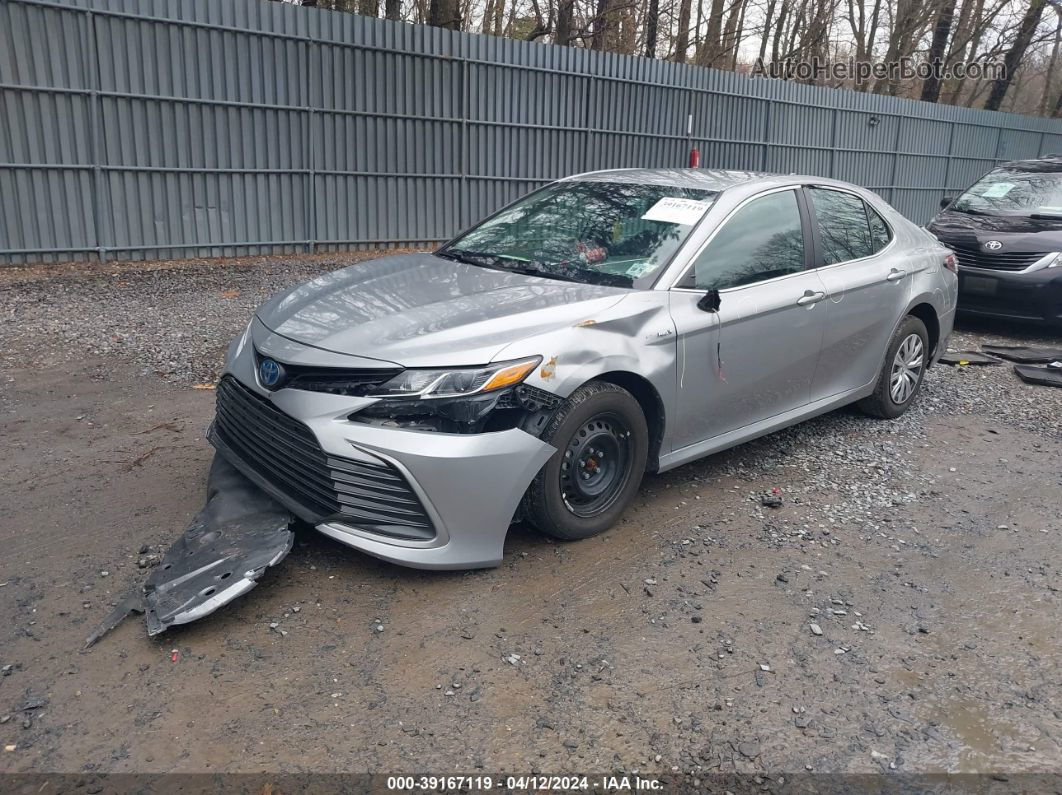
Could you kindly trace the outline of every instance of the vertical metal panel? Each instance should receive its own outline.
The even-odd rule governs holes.
[[[928,219],[943,194],[964,188],[999,161],[1062,151],[1060,121],[950,107],[744,76],[660,61],[467,34],[257,0],[4,0],[0,10],[0,264],[97,256],[126,259],[318,250],[437,241],[556,177],[594,168],[684,166],[690,141],[701,150],[703,167],[833,175],[877,190],[917,222]]]

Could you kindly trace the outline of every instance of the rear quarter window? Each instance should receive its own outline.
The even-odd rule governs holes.
[[[867,217],[869,224],[872,249],[872,254],[878,253],[888,245],[892,238],[892,233],[887,223],[877,211],[869,204],[864,202]]]
[[[882,250],[891,241],[891,232],[888,225],[878,212],[858,196],[847,192],[820,187],[808,187],[807,192],[814,208],[818,227],[823,265],[830,265],[870,257]]]

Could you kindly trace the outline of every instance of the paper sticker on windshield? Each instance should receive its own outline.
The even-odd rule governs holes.
[[[693,225],[697,223],[709,207],[708,202],[677,197],[664,197],[657,202],[642,216],[642,220],[657,221],[685,225]]]
[[[999,182],[992,185],[982,192],[981,196],[987,198],[1000,198],[1005,196],[1016,186],[1012,183]]]
[[[655,268],[655,264],[646,260],[631,265],[626,271],[625,274],[633,279],[637,279],[650,272]]]

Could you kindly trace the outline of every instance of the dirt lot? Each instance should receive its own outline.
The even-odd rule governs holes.
[[[81,642],[105,613],[142,575],[140,550],[173,541],[200,506],[211,450],[203,439],[214,395],[193,385],[214,379],[223,347],[267,293],[336,265],[322,258],[158,267],[57,268],[0,273],[0,425],[4,442],[0,504],[0,745],[0,771],[268,771],[543,772],[638,770],[645,772],[1062,772],[1062,390],[1023,385],[1008,368],[933,368],[917,406],[898,422],[877,422],[844,410],[647,481],[623,524],[596,540],[560,545],[514,527],[500,569],[467,573],[425,573],[378,562],[304,529],[293,551],[250,595],[201,622],[147,639],[142,620],[131,619],[86,653]],[[1041,332],[967,325],[954,346],[1046,339]],[[758,495],[779,488],[784,506],[765,509]]]

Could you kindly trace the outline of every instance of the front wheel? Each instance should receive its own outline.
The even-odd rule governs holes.
[[[870,416],[889,419],[899,417],[909,408],[920,388],[930,356],[927,331],[923,322],[915,316],[907,316],[901,324],[890,343],[874,392],[856,405]]]
[[[629,505],[640,485],[648,453],[648,428],[639,404],[629,392],[611,383],[594,381],[577,389],[554,414],[540,438],[559,451],[545,465],[529,487],[525,502],[529,521],[542,532],[559,539],[572,540],[590,537],[608,529]]]

